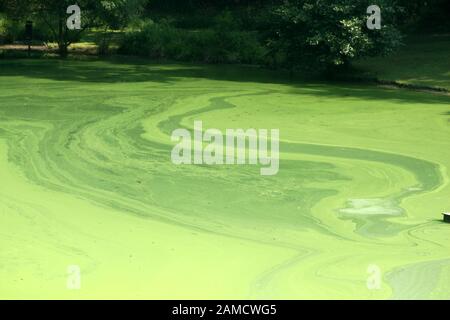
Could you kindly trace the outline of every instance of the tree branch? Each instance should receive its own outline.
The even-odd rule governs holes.
[[[48,26],[50,29],[53,35],[55,41],[59,40],[58,39],[58,36],[55,29],[53,27],[51,23],[46,19],[45,14],[41,13],[41,16],[46,25],[48,25]]]

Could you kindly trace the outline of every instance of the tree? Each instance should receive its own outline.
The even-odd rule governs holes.
[[[69,6],[74,4],[74,0],[5,0],[4,6],[6,13],[11,17],[16,18],[31,19],[43,21],[51,31],[52,37],[49,41],[55,41],[58,45],[59,54],[63,57],[67,55],[69,45],[80,38],[81,34],[86,30],[90,28],[99,28],[105,26],[109,26],[114,27],[126,23],[128,19],[138,13],[143,0],[77,0],[76,2],[81,10],[81,16],[82,22],[81,29],[77,30],[69,30],[66,24],[68,16],[67,9]]]
[[[386,54],[390,52],[400,44],[400,34],[395,27],[390,24],[391,18],[395,11],[391,1],[385,0],[378,1],[382,11],[382,30],[369,30],[366,25],[368,15],[366,11],[370,3],[363,0],[290,0],[274,8],[268,35],[268,42],[273,56],[282,56],[283,63],[292,68],[300,68],[312,71],[325,71],[338,66],[345,66],[352,60],[364,56]]]
[[[407,31],[420,32],[440,31],[443,32],[450,31],[450,20],[449,16],[450,8],[450,1],[446,0],[429,0],[425,1],[421,0],[397,0],[398,5],[402,8],[402,18],[404,18],[404,23]]]
[[[99,10],[97,20],[103,29],[99,42],[99,54],[106,53],[108,47],[111,34],[108,30],[109,29],[119,30],[124,28],[134,19],[138,18],[142,13],[144,5],[147,1],[145,0],[113,0],[111,1],[101,1],[101,10]]]

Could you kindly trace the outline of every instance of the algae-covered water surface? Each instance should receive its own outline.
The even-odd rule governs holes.
[[[1,60],[0,69],[0,298],[61,298],[65,299],[116,298],[225,299],[229,298],[286,299],[318,298],[345,299],[450,298],[450,225],[443,223],[441,213],[450,210],[450,96],[371,86],[287,81],[281,76],[252,68],[65,60]],[[271,176],[260,175],[259,167],[251,165],[176,165],[171,161],[172,131],[176,128],[192,129],[199,119],[207,129],[250,128],[279,129],[279,172]],[[70,270],[75,266],[79,274],[79,287],[70,289]]]

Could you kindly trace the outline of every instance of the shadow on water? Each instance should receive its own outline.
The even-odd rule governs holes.
[[[303,94],[316,95],[326,98],[346,98],[384,100],[393,100],[399,103],[449,104],[450,100],[449,96],[403,90],[391,88],[381,88],[371,85],[337,82],[327,82],[316,80],[306,80],[299,77],[289,77],[288,73],[270,70],[249,66],[185,64],[168,62],[160,63],[154,62],[140,58],[124,57],[115,57],[108,59],[86,59],[82,60],[70,59],[28,59],[0,60],[0,77],[15,76],[63,81],[112,84],[117,83],[152,82],[171,84],[184,79],[203,79],[220,81],[245,82],[259,84],[280,84],[292,88],[291,94]]]

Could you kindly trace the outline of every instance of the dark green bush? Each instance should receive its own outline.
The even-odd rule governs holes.
[[[255,32],[241,31],[231,26],[234,22],[230,21],[228,17],[220,17],[217,22],[218,27],[204,30],[191,31],[175,28],[166,23],[148,23],[139,31],[130,32],[125,35],[119,49],[119,53],[137,55],[161,59],[171,59],[195,62],[218,63],[245,63],[260,64],[264,62],[265,53],[265,49],[259,41]]]
[[[5,42],[6,34],[6,18],[4,17],[0,14],[0,44],[6,43]]]
[[[26,41],[25,28],[26,20],[13,20],[4,18],[0,20],[0,36],[3,43],[13,43],[17,41]],[[51,31],[45,24],[37,22],[33,22],[33,41],[44,41],[53,38]]]
[[[211,27],[213,19],[212,14],[206,11],[202,11],[202,12],[190,15],[183,14],[174,16],[173,26],[178,28],[185,29],[207,29]]]

